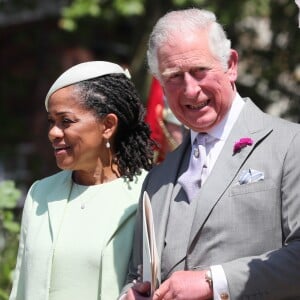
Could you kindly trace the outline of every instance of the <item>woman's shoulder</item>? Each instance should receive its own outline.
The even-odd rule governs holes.
[[[141,174],[137,175],[137,181],[139,182],[143,182],[143,181],[148,173],[148,171],[143,169],[141,170]]]
[[[54,182],[59,180],[59,181],[68,179],[72,174],[72,172],[68,170],[65,170],[58,172],[54,174],[43,178],[39,180],[40,184],[46,184]]]
[[[135,178],[134,176],[133,183],[137,186],[140,190],[140,188],[142,185],[148,173],[148,172],[149,171],[142,169],[140,174],[138,176],[137,174]]]
[[[64,170],[44,178],[38,180],[33,183],[30,189],[31,190],[42,190],[40,191],[52,190],[59,185],[70,182],[72,173],[71,171]]]
[[[125,188],[130,195],[134,194],[139,195],[140,192],[145,178],[148,173],[149,172],[145,170],[141,170],[141,173],[134,176],[132,181],[130,181],[127,179],[123,179],[122,184],[124,190]]]

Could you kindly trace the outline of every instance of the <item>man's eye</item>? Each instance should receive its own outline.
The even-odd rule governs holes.
[[[196,77],[199,76],[203,76],[203,75],[207,70],[208,69],[204,67],[200,67],[196,69],[195,69],[191,72],[194,74],[192,75]]]
[[[191,73],[194,78],[198,79],[202,79],[205,75],[207,71],[207,68],[202,67],[200,68],[194,69]]]
[[[180,73],[175,73],[173,74],[172,74],[168,77],[171,78],[178,78],[180,75]]]
[[[183,77],[182,73],[174,73],[170,75],[169,75],[167,79],[168,82],[173,83],[178,83]]]

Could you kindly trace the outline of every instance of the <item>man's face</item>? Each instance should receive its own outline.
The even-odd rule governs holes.
[[[177,32],[172,37],[171,42],[166,43],[158,49],[158,55],[159,71],[162,79],[161,81],[165,95],[168,100],[170,108],[178,119],[186,126],[198,132],[205,132],[213,127],[221,121],[230,108],[235,94],[235,87],[234,83],[237,76],[237,63],[238,57],[236,52],[233,49],[228,63],[228,68],[226,71],[221,63],[211,52],[208,42],[208,36],[207,31],[200,31],[187,33]]]

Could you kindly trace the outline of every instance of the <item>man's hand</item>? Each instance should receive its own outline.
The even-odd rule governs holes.
[[[159,288],[155,292],[153,296],[153,300],[198,300],[213,299],[213,292],[207,281],[205,279],[205,271],[177,271],[172,274],[169,279],[163,282]]]
[[[150,283],[148,282],[137,282],[133,287],[129,289],[125,297],[120,299],[129,300],[149,300],[152,298],[147,296],[150,292]]]

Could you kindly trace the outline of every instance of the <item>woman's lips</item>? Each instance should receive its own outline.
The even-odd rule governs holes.
[[[55,145],[54,150],[55,155],[59,155],[64,154],[71,148],[68,146],[56,146]]]

